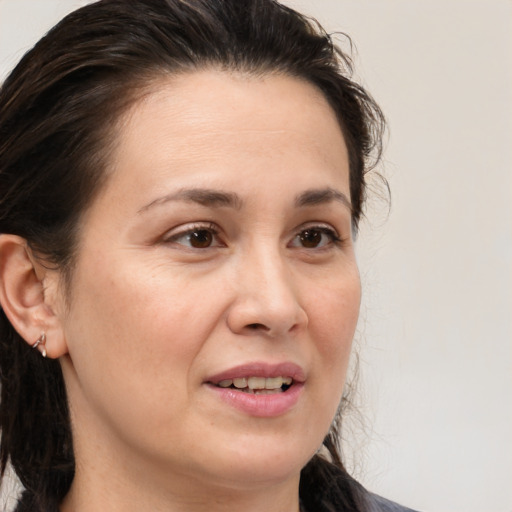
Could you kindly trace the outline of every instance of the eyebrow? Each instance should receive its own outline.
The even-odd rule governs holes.
[[[352,212],[352,206],[348,197],[343,193],[333,188],[327,187],[328,188],[306,190],[306,191],[298,195],[295,200],[295,206],[298,207],[313,206],[328,203],[335,201],[341,202],[345,206]]]
[[[137,213],[141,214],[153,207],[173,201],[180,201],[193,202],[208,207],[227,207],[239,210],[242,206],[243,202],[241,198],[236,193],[226,192],[212,189],[194,188],[189,189],[181,189],[176,192],[157,198],[141,208]],[[333,188],[327,187],[327,188],[307,190],[296,196],[294,203],[297,208],[312,206],[329,203],[335,201],[340,202],[351,211],[352,206],[347,196],[343,193]]]
[[[164,204],[171,201],[181,201],[192,202],[209,207],[228,207],[236,209],[240,209],[242,204],[242,200],[237,194],[210,189],[194,188],[192,189],[181,189],[176,192],[172,193],[156,199],[141,208],[138,213],[143,213],[154,206]]]

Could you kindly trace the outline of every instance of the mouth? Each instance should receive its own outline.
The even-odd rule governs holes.
[[[302,368],[294,363],[289,362],[278,364],[271,364],[255,362],[238,366],[225,371],[209,378],[206,383],[220,390],[231,390],[243,392],[249,394],[255,394],[259,395],[284,393],[291,388],[304,383],[305,379],[305,374]]]
[[[250,416],[269,418],[283,416],[295,408],[303,394],[306,375],[303,369],[295,363],[288,362],[279,364],[268,364],[264,362],[255,362],[235,367],[208,378],[205,382],[221,401]]]
[[[286,391],[292,386],[294,381],[291,376],[264,377],[254,376],[250,376],[248,377],[241,377],[230,379],[223,379],[216,383],[211,382],[211,384],[217,387],[225,389],[229,388],[250,394],[263,395],[282,393]]]

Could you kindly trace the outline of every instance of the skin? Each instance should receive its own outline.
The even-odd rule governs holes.
[[[77,468],[75,479],[61,510],[80,512],[101,510],[107,502],[111,511],[222,511],[227,510],[297,512],[299,472],[322,443],[339,404],[360,304],[360,282],[353,248],[349,196],[348,159],[343,137],[334,113],[318,89],[297,79],[279,75],[258,77],[208,70],[158,81],[122,120],[118,145],[111,163],[110,178],[83,218],[78,255],[68,298],[61,292],[53,294],[51,310],[57,319],[65,354],[60,358],[70,399]],[[306,379],[298,402],[287,412],[270,418],[256,417],[226,404],[206,383],[208,377],[230,368],[253,361],[269,363],[292,362],[302,367]],[[237,197],[233,204],[195,197],[176,197],[184,189],[207,189]],[[305,203],[297,206],[297,198],[313,190],[337,191]],[[192,231],[203,240],[211,235],[211,245],[192,247],[189,236]],[[314,244],[304,243],[304,231],[309,228]],[[47,343],[50,356],[55,354],[50,336]]]

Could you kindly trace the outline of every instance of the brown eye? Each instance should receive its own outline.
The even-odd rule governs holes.
[[[296,234],[289,244],[290,247],[294,247],[306,249],[319,249],[327,248],[341,242],[341,240],[334,229],[330,227],[321,225],[322,226],[314,226],[303,229]]]
[[[306,248],[315,248],[319,246],[322,242],[323,236],[327,236],[322,231],[315,229],[308,229],[303,231],[298,235],[302,246]]]
[[[202,248],[206,248],[211,246],[213,241],[213,235],[211,231],[205,230],[197,230],[188,234],[189,243],[191,247],[200,249]]]
[[[182,246],[191,249],[205,249],[224,246],[219,237],[217,228],[212,224],[191,226],[190,228],[174,234],[172,234],[164,239],[164,243],[176,246]],[[187,226],[182,227],[186,228]]]

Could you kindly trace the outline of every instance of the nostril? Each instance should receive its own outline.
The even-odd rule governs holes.
[[[247,325],[247,328],[253,330],[268,330],[268,327],[260,323],[252,323]]]

